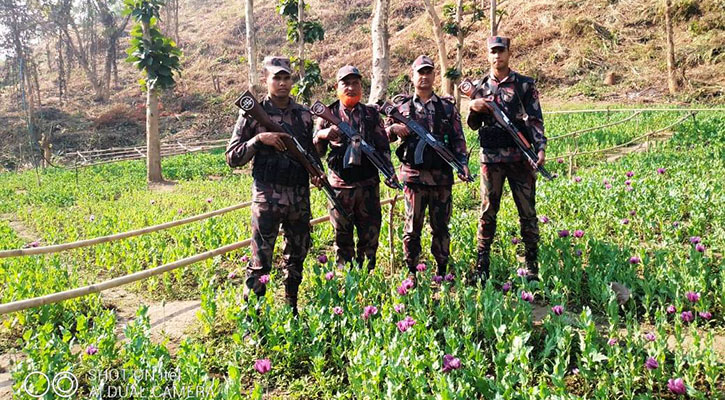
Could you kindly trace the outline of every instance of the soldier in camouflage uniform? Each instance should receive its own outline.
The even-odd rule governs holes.
[[[452,185],[454,181],[453,169],[430,147],[426,147],[423,164],[416,165],[414,158],[415,147],[420,139],[417,135],[409,131],[405,125],[388,120],[387,134],[391,142],[401,138],[402,142],[395,152],[402,164],[400,170],[401,179],[406,185],[404,192],[405,196],[406,221],[404,229],[403,247],[407,266],[413,276],[416,272],[416,268],[421,250],[421,231],[423,227],[426,207],[429,209],[429,220],[432,232],[431,252],[437,263],[437,275],[444,276],[446,272],[450,250],[450,235],[448,226],[452,210]],[[420,56],[412,63],[414,91],[414,96],[397,96],[395,102],[401,114],[416,121],[430,132],[440,141],[447,144],[448,148],[465,167],[465,172],[468,176],[466,141],[462,129],[460,115],[451,99],[437,96],[433,91],[433,84],[435,79],[433,62],[428,56]]]
[[[339,201],[351,218],[347,219],[341,216],[338,211],[330,207],[331,222],[335,230],[335,246],[338,266],[355,261],[361,268],[367,259],[366,268],[371,271],[375,266],[382,215],[381,212],[378,170],[364,154],[357,165],[351,164],[345,168],[343,163],[345,154],[352,141],[336,127],[320,117],[318,121],[314,142],[320,155],[325,155],[329,143],[330,150],[327,160],[329,171],[329,180]],[[361,74],[356,67],[347,65],[341,68],[337,74],[337,91],[339,99],[329,106],[332,113],[348,124],[387,161],[389,168],[394,169],[390,160],[389,142],[377,109],[359,102],[362,95]],[[353,229],[357,230],[358,239],[356,252],[353,236]],[[385,183],[392,187],[397,183],[397,179]]]
[[[480,98],[470,102],[470,112],[467,122],[472,129],[478,129],[481,151],[481,194],[482,200],[478,234],[478,258],[476,272],[477,278],[487,279],[490,272],[490,251],[496,228],[496,217],[500,204],[504,181],[507,179],[519,214],[522,238],[525,245],[525,256],[529,279],[538,279],[538,265],[537,261],[539,234],[535,205],[535,192],[536,178],[535,171],[518,148],[509,134],[496,125],[484,100]],[[510,48],[510,40],[504,37],[494,36],[487,39],[491,67],[489,75],[478,82],[476,95],[493,96],[494,100],[533,145],[539,159],[539,166],[544,164],[546,141],[541,108],[533,79],[522,75],[509,68]]]
[[[279,138],[279,133],[269,132],[255,120],[247,118],[241,110],[225,154],[228,164],[232,167],[242,166],[252,160],[252,259],[248,268],[244,298],[251,289],[258,296],[265,296],[266,283],[260,281],[261,276],[269,274],[272,267],[274,246],[281,224],[284,236],[283,262],[286,275],[284,280],[286,300],[296,315],[297,309],[298,288],[302,280],[303,263],[311,243],[310,232],[310,210],[309,175],[303,166],[285,154],[285,145]],[[264,72],[268,93],[260,103],[271,119],[278,123],[285,122],[291,126],[295,137],[308,149],[313,149],[312,136],[313,129],[312,116],[308,109],[296,103],[288,96],[292,85],[290,59],[272,56],[264,58]],[[319,186],[319,181],[315,179],[313,183]]]

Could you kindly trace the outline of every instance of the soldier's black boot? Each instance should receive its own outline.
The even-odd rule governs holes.
[[[471,284],[476,285],[479,281],[483,284],[489,279],[490,275],[490,251],[483,250],[479,250],[477,259],[476,266]]]
[[[447,271],[447,263],[442,263],[437,265],[437,270],[436,275],[444,277],[446,275]]]
[[[298,292],[299,284],[293,284],[285,283],[285,300],[287,304],[291,307],[293,315],[296,317],[298,316]]]
[[[539,268],[538,263],[538,245],[530,245],[526,246],[525,255],[525,259],[526,267],[529,271],[526,279],[529,281],[538,281]]]

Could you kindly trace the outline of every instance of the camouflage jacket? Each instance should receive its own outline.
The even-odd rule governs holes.
[[[459,113],[451,99],[439,97],[434,93],[429,100],[424,103],[417,95],[413,94],[412,101],[415,110],[411,114],[411,97],[405,97],[398,105],[398,110],[401,114],[418,122],[439,140],[445,142],[452,153],[462,164],[467,165],[468,153],[464,134],[462,129],[461,118]],[[452,185],[454,180],[453,174],[441,169],[424,169],[402,163],[400,169],[400,180],[406,183],[429,185]],[[450,132],[434,132],[436,109],[435,102],[439,101],[450,124]],[[389,117],[386,122],[388,137],[391,143],[399,138],[391,131],[390,126],[396,123]]]
[[[481,81],[475,82],[479,87],[476,94],[493,94],[496,102],[515,124],[525,127],[534,147],[537,152],[545,149],[547,141],[544,131],[543,116],[539,101],[539,95],[533,79],[519,74],[512,70],[507,77],[499,82],[492,73]],[[481,157],[481,162],[485,163],[506,162],[515,162],[524,159],[522,152],[514,145],[494,148],[486,147],[482,142]],[[495,127],[493,118],[488,115],[472,112],[468,116],[467,123],[471,129],[479,129],[479,135],[488,127]],[[508,135],[504,130],[496,128],[501,135]]]
[[[338,100],[328,108],[343,121],[348,123],[354,130],[361,133],[362,138],[378,152],[386,162],[391,170],[394,168],[390,159],[390,148],[388,139],[383,126],[383,122],[378,112],[374,107],[359,102],[351,111],[342,106]],[[363,156],[363,163],[359,166],[352,166],[348,168],[365,168],[375,170],[368,173],[371,177],[355,182],[348,182],[338,175],[333,169],[329,168],[328,176],[331,186],[337,188],[350,188],[370,185],[380,182],[379,174],[376,167]],[[324,151],[320,156],[324,155],[327,151],[327,144],[334,148],[341,148],[336,150],[344,151],[349,143],[349,139],[342,132],[338,139],[330,141],[317,138],[317,131],[331,127],[330,122],[318,117],[314,142],[324,144]],[[366,128],[365,118],[369,121]]]
[[[246,118],[241,109],[232,134],[226,150],[226,159],[229,166],[234,167],[242,166],[251,161],[256,162],[257,155],[263,156],[264,151],[270,151],[268,147],[259,141],[257,134],[268,131],[256,121],[250,118]],[[298,139],[302,145],[309,149],[313,149],[312,140],[312,131],[313,127],[312,116],[308,109],[291,99],[289,105],[284,109],[280,109],[275,106],[267,95],[260,103],[267,112],[272,120],[279,123],[284,122],[294,127],[302,125]],[[291,186],[262,182],[255,179],[252,194],[252,201],[259,202],[267,202],[284,205],[294,204],[309,196],[309,185],[303,185]]]

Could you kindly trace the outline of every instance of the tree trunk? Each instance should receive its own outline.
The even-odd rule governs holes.
[[[453,82],[448,78],[446,76],[449,66],[444,34],[441,27],[441,22],[431,0],[424,0],[426,9],[432,21],[435,40],[437,45],[440,65],[442,90],[443,94],[449,96],[453,95]]]
[[[457,50],[455,69],[462,75],[462,65],[464,46],[464,38],[465,38],[462,24],[463,20],[463,0],[457,0],[456,23],[458,27],[457,38]],[[460,109],[460,105],[461,95],[458,85],[455,85],[455,103],[457,108]]]
[[[665,18],[667,42],[667,60],[669,93],[673,95],[677,93],[679,88],[679,84],[676,76],[675,55],[671,11],[671,0],[665,0]]]
[[[147,142],[147,180],[149,183],[154,182],[163,182],[161,167],[160,147],[159,126],[158,101],[158,94],[156,89],[149,80],[147,82],[146,126]],[[144,39],[150,40],[150,28],[149,23],[143,21],[142,26]]]
[[[490,26],[491,36],[496,36],[497,34],[497,28],[498,28],[496,12],[497,6],[497,1],[495,0],[491,0],[490,17]]]
[[[256,56],[257,52],[256,47],[256,33],[254,27],[254,23],[253,0],[245,0],[245,18],[246,26],[247,48],[247,54],[249,73],[249,89],[256,95],[257,86],[260,84],[259,79]]]
[[[368,103],[373,104],[386,98],[390,66],[389,51],[389,42],[388,21],[390,0],[375,0],[375,12],[373,17],[371,30],[373,45],[372,77],[370,97]]]
[[[174,28],[175,38],[176,44],[180,46],[179,25],[179,17],[178,19],[179,11],[179,0],[174,0],[174,8],[173,6],[174,14]]]
[[[299,69],[300,79],[304,78],[305,74],[304,59],[304,31],[303,27],[304,23],[304,0],[299,0],[298,3],[298,51]]]

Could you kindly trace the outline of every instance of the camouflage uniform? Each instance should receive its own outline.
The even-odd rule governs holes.
[[[437,263],[437,275],[445,275],[450,252],[450,234],[448,226],[452,210],[452,185],[454,181],[454,170],[430,147],[425,148],[424,165],[414,165],[413,153],[420,138],[412,132],[398,147],[396,154],[401,161],[400,178],[406,185],[404,192],[405,198],[406,220],[404,230],[403,246],[406,263],[410,272],[415,273],[421,250],[421,233],[423,226],[426,208],[429,208],[429,221],[432,232],[431,252]],[[461,164],[467,165],[467,153],[465,139],[462,129],[460,115],[451,100],[434,95],[424,103],[416,94],[412,97],[404,97],[398,103],[398,109],[401,114],[416,121],[430,132],[440,141],[445,143]],[[391,142],[397,140],[397,136],[393,133],[389,126],[387,130]],[[393,120],[388,120],[388,125],[392,125]]]
[[[266,286],[258,281],[260,277],[269,273],[272,267],[274,246],[281,224],[284,236],[283,263],[286,274],[284,281],[287,302],[296,310],[298,288],[302,280],[303,262],[311,244],[309,220],[311,215],[310,208],[309,177],[303,166],[283,153],[278,152],[272,147],[263,144],[256,135],[267,130],[253,119],[245,118],[241,110],[226,152],[227,163],[232,167],[242,166],[253,159],[252,174],[254,179],[252,191],[252,260],[247,272],[246,286],[260,296],[264,296]],[[268,96],[260,103],[273,121],[290,124],[294,135],[307,149],[312,149],[312,117],[308,109],[290,99],[289,105],[284,109],[277,108]]]
[[[535,172],[521,151],[516,146],[509,134],[495,124],[491,115],[470,112],[467,122],[470,128],[478,130],[481,147],[481,204],[478,234],[479,268],[485,269],[487,275],[490,250],[496,228],[496,217],[499,209],[504,182],[507,178],[519,214],[522,239],[525,245],[527,265],[533,274],[537,272],[536,260],[538,251],[539,232],[535,206],[535,197],[536,177]],[[491,73],[478,84],[476,96],[484,96],[493,95],[495,101],[534,146],[535,152],[545,149],[547,140],[544,134],[543,118],[536,88],[532,78],[510,71],[509,75],[500,81]],[[489,40],[489,47],[492,40],[504,40],[507,47],[509,41],[505,38],[496,37]]]
[[[351,216],[351,220],[341,217],[338,211],[329,206],[331,222],[335,230],[335,247],[338,264],[346,264],[355,260],[361,268],[366,258],[369,271],[375,267],[382,215],[381,210],[379,184],[380,180],[377,168],[363,154],[360,165],[353,165],[343,168],[343,159],[350,140],[341,132],[338,139],[330,141],[315,138],[315,143],[322,143],[326,152],[327,143],[332,146],[327,159],[329,170],[329,180],[338,199],[347,213]],[[389,142],[384,130],[382,121],[377,110],[373,107],[358,103],[351,111],[337,101],[329,107],[331,112],[349,124],[356,132],[360,132],[363,140],[372,146],[387,162],[392,171]],[[330,123],[320,117],[317,122],[317,131],[331,127]],[[356,252],[353,236],[353,229],[357,229],[358,239]]]

